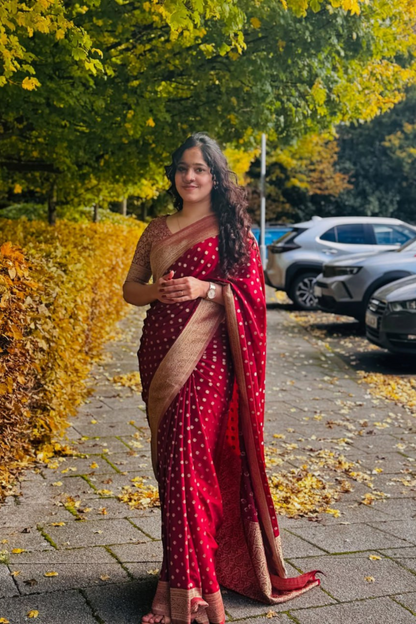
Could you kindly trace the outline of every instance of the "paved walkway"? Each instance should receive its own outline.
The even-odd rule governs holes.
[[[274,621],[303,624],[416,623],[415,419],[400,408],[368,395],[368,388],[357,383],[355,372],[297,325],[286,312],[270,307],[269,318],[266,443],[283,463],[272,472],[295,471],[305,463],[326,482],[346,491],[332,506],[341,512],[339,517],[323,513],[313,519],[280,517],[284,552],[290,574],[318,568],[326,573],[321,585],[297,600],[277,607],[264,606],[229,592],[223,592],[228,620],[259,623]],[[135,510],[115,497],[137,477],[148,477],[151,473],[148,432],[140,398],[129,389],[114,386],[113,376],[135,371],[140,328],[140,312],[134,311],[122,322],[119,338],[108,345],[106,362],[95,368],[90,382],[96,384],[94,395],[74,419],[68,435],[84,457],[63,458],[25,473],[21,485],[21,497],[10,498],[0,510],[0,622],[19,624],[30,621],[29,612],[38,612],[37,622],[48,624],[137,624],[148,608],[154,591],[161,554],[158,509]],[[320,453],[342,454],[360,470],[346,477],[324,463],[318,471],[316,460]],[[390,497],[366,506],[361,502],[378,489]]]

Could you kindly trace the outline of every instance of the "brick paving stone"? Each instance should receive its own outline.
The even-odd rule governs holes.
[[[144,459],[139,456],[140,449],[135,450],[133,454],[129,455],[126,448],[127,453],[108,453],[106,456],[108,461],[112,463],[115,467],[115,468],[121,472],[126,471],[132,471],[138,468],[139,464],[140,465],[146,464],[146,468],[150,468],[150,463],[145,461]]]
[[[320,526],[335,525],[342,525],[346,523],[351,524],[381,522],[389,520],[390,518],[384,511],[384,507],[382,503],[380,503],[376,506],[368,506],[355,502],[339,501],[332,504],[332,507],[340,511],[342,516],[336,517],[329,514],[323,514],[320,516],[321,520],[319,523]]]
[[[288,559],[295,557],[319,555],[323,554],[323,550],[310,543],[283,529],[281,533],[281,537],[284,550],[284,556]]]
[[[405,540],[375,529],[375,523],[371,527],[365,524],[353,524],[355,525],[314,526],[296,529],[292,529],[292,532],[322,549],[330,553],[338,553],[342,552],[362,550],[404,546],[408,544]]]
[[[129,435],[135,431],[132,425],[127,422],[118,422],[112,423],[99,421],[99,416],[95,417],[98,421],[96,424],[86,424],[75,423],[75,429],[84,436],[94,436],[99,433],[102,436],[113,436]]]
[[[36,619],[36,624],[97,624],[97,620],[93,616],[91,611],[82,594],[77,590],[66,590],[68,591],[17,597],[0,600],[0,617],[6,618],[13,624],[26,624],[30,621],[27,617],[27,613],[32,610],[38,610],[39,614]]]
[[[50,550],[53,548],[37,529],[36,527],[31,527],[13,527],[0,530],[0,550],[6,550],[11,553],[12,549],[19,548],[29,551],[44,550]]]
[[[115,398],[107,398],[103,399],[103,403],[108,407],[115,409],[130,408],[139,408],[143,404],[141,400],[136,397],[132,397],[134,398],[129,398],[122,400]]]
[[[385,453],[385,454],[377,452],[378,453],[369,455],[361,459],[361,466],[370,470],[377,468],[381,468],[384,474],[388,475],[391,474],[396,475],[408,467],[410,469],[415,466],[399,453]]]
[[[113,584],[105,587],[87,588],[85,593],[95,613],[107,624],[137,624],[141,621],[140,617],[148,612],[156,589],[157,578],[155,577],[143,582],[135,581],[123,584]]]
[[[271,622],[277,624],[293,624],[293,619],[289,618],[286,614],[276,614],[278,615],[271,618],[270,617],[263,617],[257,618],[254,620],[252,620],[253,624],[270,624]],[[273,607],[272,609],[271,607],[270,611],[274,611]]]
[[[396,595],[393,599],[408,609],[416,616],[416,593],[415,592],[401,595]]]
[[[14,596],[19,594],[19,592],[6,564],[0,563],[0,598],[5,598]]]
[[[69,547],[99,545],[127,543],[139,541],[142,537],[142,533],[129,522],[124,519],[104,519],[104,516],[102,520],[88,520],[84,522],[78,522],[75,520],[63,527],[54,527],[50,525],[44,525],[44,530],[53,540],[60,547]]]
[[[94,489],[84,478],[76,476],[72,477],[68,477],[61,475],[56,475],[56,481],[47,482],[52,494],[59,494],[62,496],[75,496],[77,495],[82,498],[95,498],[97,495]],[[53,485],[59,482],[63,485]]]
[[[149,541],[149,540],[140,544],[124,545],[119,545],[111,546],[110,549],[122,563],[152,562],[158,563],[162,561],[163,554],[161,541]]]
[[[31,527],[36,526],[36,523],[48,521],[47,522],[63,521],[71,519],[71,514],[63,507],[52,506],[50,507],[43,504],[39,504],[32,502],[28,502],[24,499],[19,499],[22,503],[0,507],[0,535],[3,528],[20,528],[20,530],[26,527]]]
[[[158,509],[155,514],[149,513],[141,515],[140,522],[137,518],[130,516],[132,522],[136,525],[146,534],[155,540],[161,540],[161,525],[160,512]]]
[[[378,522],[377,524],[371,523],[371,527],[372,526],[389,534],[400,538],[407,541],[411,544],[416,544],[416,520],[412,518],[409,518],[403,521],[394,521]]]
[[[94,499],[86,499],[83,505],[77,508],[78,515],[85,519],[90,520],[101,520],[111,518],[115,519],[130,518],[134,519],[141,518],[143,514],[143,510],[133,509],[125,503],[111,497],[97,497]]]
[[[116,582],[126,582],[130,578],[128,574],[118,562],[107,553],[111,561],[104,562],[72,563],[67,562],[63,563],[39,564],[20,564],[12,568],[19,570],[19,575],[15,577],[16,582],[22,595],[28,594],[60,591],[77,588],[82,588],[94,585],[105,585]],[[58,576],[45,577],[44,574],[52,571],[58,573]]]
[[[105,474],[113,475],[117,472],[104,458],[104,454],[100,456],[94,455],[83,458],[79,457],[75,459],[67,458],[66,462],[61,463],[58,468],[45,470],[43,471],[43,475],[50,481],[54,481],[59,480],[63,477],[72,477],[78,475],[86,475],[91,476]],[[98,464],[98,468],[91,468],[91,464]]]
[[[114,563],[115,561],[111,553],[107,551],[106,547],[100,546],[94,546],[90,547],[83,547],[79,548],[44,551],[39,551],[22,553],[18,555],[14,554],[10,554],[10,566],[18,567],[21,564],[46,564],[50,565],[67,563],[70,564],[86,564],[91,562],[95,564],[104,563]]]
[[[303,572],[312,569],[318,569],[326,574],[322,579],[322,588],[334,598],[342,602],[350,600],[352,596],[355,600],[411,591],[415,589],[415,576],[398,565],[394,561],[384,558],[374,561],[369,559],[368,554],[366,557],[350,555],[334,555],[330,556],[297,559],[296,564]]]
[[[125,444],[122,441],[115,437],[100,437],[91,437],[88,439],[77,441],[74,447],[79,453],[98,454],[102,454],[107,448],[107,452],[126,452],[127,448]]]
[[[278,613],[289,610],[295,606],[297,608],[308,608],[334,604],[336,601],[329,596],[319,587],[315,587],[294,600],[275,605],[266,605],[249,599],[229,590],[222,590],[225,609],[230,618],[237,620],[250,619],[250,621],[257,624],[259,620],[253,619],[272,611]],[[288,566],[288,574],[294,576],[298,573],[290,566]],[[276,620],[270,618],[272,622]]]
[[[322,607],[318,609],[292,610],[290,612],[296,619],[299,624],[321,624],[325,623],[348,624],[388,624],[392,623],[403,624],[415,624],[415,618],[413,615],[389,598],[375,598],[377,599],[366,600],[337,605]]]

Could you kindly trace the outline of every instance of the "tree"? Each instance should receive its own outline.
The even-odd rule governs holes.
[[[333,206],[332,210],[340,214],[357,214],[377,216],[390,216],[416,223],[416,177],[416,161],[415,148],[416,132],[414,111],[416,106],[416,88],[411,88],[408,93],[406,100],[400,103],[389,112],[365,124],[361,124],[354,127],[340,129],[338,161],[337,165],[340,170],[348,172],[354,188],[340,194]]]
[[[307,135],[294,144],[285,148],[277,148],[269,151],[266,178],[266,217],[268,221],[297,221],[307,219],[316,214],[322,212],[323,208],[334,203],[336,197],[347,189],[352,188],[348,175],[337,170],[339,147],[333,136],[325,133],[320,135],[315,134]],[[260,218],[260,195],[259,190],[260,164],[258,158],[252,165],[249,172],[250,184],[250,211],[254,220],[258,222]]]
[[[405,87],[415,79],[414,56],[415,34],[410,26],[416,10],[407,0],[377,0],[369,4],[352,0],[336,0],[324,5],[316,0],[294,0],[285,5],[274,0],[223,2],[147,2],[90,0],[83,6],[66,1],[67,18],[91,40],[90,56],[102,54],[102,71],[96,71],[74,57],[69,38],[58,44],[50,34],[37,33],[23,42],[28,54],[36,54],[33,64],[41,87],[22,92],[18,81],[3,86],[0,107],[0,191],[13,197],[13,190],[31,191],[41,199],[49,198],[56,184],[57,202],[86,203],[101,195],[101,201],[119,200],[124,196],[157,193],[163,186],[163,168],[177,144],[193,130],[208,130],[224,143],[250,150],[257,145],[260,130],[283,146],[306,134],[329,129],[333,123],[370,118],[402,99]],[[409,14],[400,13],[408,6]]]
[[[68,18],[68,13],[63,0],[30,0],[23,2],[16,0],[3,0],[0,6],[0,87],[19,79],[15,84],[19,84],[23,89],[32,90],[37,88],[41,84],[36,76],[36,66],[39,59],[37,52],[31,44],[31,40],[36,40],[41,35],[47,36],[51,41],[60,42],[69,48],[74,58],[84,62],[85,68],[95,73],[102,68],[100,61],[89,56],[89,52],[100,51],[92,49],[92,43],[86,31],[74,24],[73,20]],[[78,11],[82,12],[86,7],[78,6]],[[93,4],[92,0],[86,0],[85,4]]]

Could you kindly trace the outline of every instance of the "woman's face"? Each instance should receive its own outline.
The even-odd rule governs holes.
[[[213,186],[213,178],[209,167],[206,163],[199,147],[193,147],[184,152],[178,165],[175,176],[175,185],[178,192],[183,201],[187,203],[199,203],[210,199]]]

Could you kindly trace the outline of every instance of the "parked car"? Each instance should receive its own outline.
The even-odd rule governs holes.
[[[292,230],[292,228],[290,225],[280,224],[266,224],[265,238],[265,242],[266,246],[271,244],[277,239],[281,238],[283,235]],[[254,225],[251,229],[258,243],[260,244],[260,227]]]
[[[325,218],[313,217],[310,221],[294,224],[290,230],[268,246],[268,259],[265,274],[266,282],[278,290],[285,290],[297,307],[306,310],[315,309],[317,305],[314,288],[316,278],[321,272],[324,264],[333,258],[360,252],[382,251],[396,248],[416,236],[416,228],[397,219],[370,217],[337,217]]]
[[[370,299],[365,318],[367,338],[373,343],[394,353],[401,353],[416,354],[416,275],[395,281],[377,290]]]
[[[416,274],[416,239],[393,251],[352,255],[336,261],[332,261],[324,265],[323,272],[316,280],[315,291],[319,307],[326,311],[354,317],[364,322],[367,307],[376,290],[390,283],[410,275]]]

